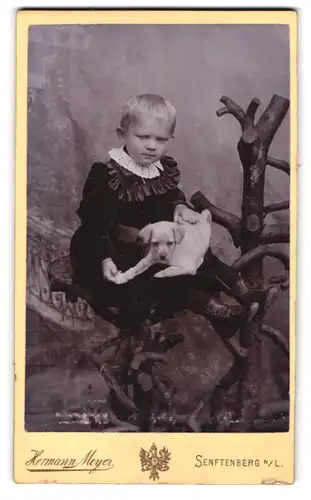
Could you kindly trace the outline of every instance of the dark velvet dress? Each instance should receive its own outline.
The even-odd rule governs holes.
[[[157,269],[153,268],[123,285],[116,285],[104,280],[102,272],[102,261],[110,256],[119,269],[123,271],[136,264],[142,257],[142,248],[138,244],[126,242],[119,238],[119,225],[140,229],[148,224],[164,220],[172,221],[175,209],[178,204],[187,204],[184,194],[178,187],[180,173],[175,160],[166,156],[161,159],[163,169],[158,177],[151,179],[143,179],[130,172],[111,159],[104,163],[94,163],[87,178],[83,191],[83,198],[77,211],[82,223],[71,240],[70,254],[75,282],[91,293],[91,304],[97,312],[109,304],[131,308],[134,303],[158,301],[166,302],[175,301],[182,303],[195,285],[201,287],[202,283],[198,277],[177,277],[160,279],[152,278]],[[203,286],[209,286],[208,268],[223,270],[229,269],[210,252],[206,261],[202,266],[206,269]],[[237,279],[229,275],[229,281]]]

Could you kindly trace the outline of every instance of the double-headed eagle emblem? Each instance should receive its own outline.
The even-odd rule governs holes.
[[[145,451],[142,447],[140,451],[141,471],[144,472],[149,471],[150,473],[149,478],[154,480],[159,478],[159,472],[164,472],[169,470],[169,466],[168,464],[171,458],[171,454],[168,449],[164,447],[158,451],[157,446],[153,443],[149,451]]]

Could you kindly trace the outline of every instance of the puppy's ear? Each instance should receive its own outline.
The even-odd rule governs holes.
[[[206,220],[210,225],[212,222],[212,217],[211,212],[207,209],[204,210]]]
[[[174,236],[174,238],[176,243],[179,244],[180,244],[183,239],[185,235],[185,229],[183,226],[175,224],[177,225],[172,228]]]
[[[207,209],[205,209],[200,213],[199,218],[201,222],[205,223],[207,222],[210,226],[212,222],[212,217],[211,212]]]
[[[150,243],[152,235],[152,225],[150,224],[146,226],[139,232],[138,237],[139,241],[140,239],[146,246],[149,242]]]

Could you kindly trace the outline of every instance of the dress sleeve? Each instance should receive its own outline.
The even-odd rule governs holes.
[[[116,206],[117,200],[113,191],[109,188],[106,168],[104,163],[94,163],[86,180],[83,190],[83,197],[77,212],[78,216],[80,217],[84,235],[87,240],[86,244],[91,246],[91,253],[102,260],[112,255],[113,251],[111,240],[113,229],[115,225],[116,215]]]
[[[187,201],[185,196],[183,192],[177,187],[168,192],[168,201],[170,204],[173,210],[175,210],[176,206],[180,204],[182,204],[187,205]]]
[[[192,205],[188,202],[183,192],[178,188],[176,188],[167,193],[167,205],[169,209],[169,216],[170,220],[174,220],[174,213],[177,206],[178,205],[184,205],[191,209],[195,211],[195,210]]]
[[[173,219],[175,209],[177,205],[181,204],[193,209],[193,207],[188,203],[186,198],[183,192],[179,186],[180,176],[180,172],[176,161],[172,157],[165,156],[161,161],[164,168],[164,177],[167,183],[168,190],[166,194],[166,199],[167,205],[169,212],[170,219]]]

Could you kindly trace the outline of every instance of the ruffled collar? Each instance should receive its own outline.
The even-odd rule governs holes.
[[[143,178],[138,175],[131,172],[111,157],[105,164],[108,176],[108,184],[111,189],[115,191],[119,200],[125,202],[139,202],[144,201],[146,197],[165,194],[170,191],[177,188],[180,178],[180,173],[176,162],[172,157],[165,156],[160,159],[160,163],[159,176],[152,178]]]
[[[135,162],[126,152],[123,147],[117,149],[113,149],[109,152],[109,156],[126,170],[144,179],[152,179],[160,176],[160,171],[163,171],[163,167],[159,161],[152,163],[147,166],[142,166]]]

